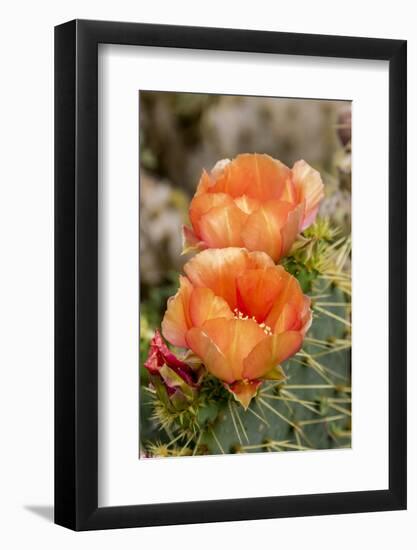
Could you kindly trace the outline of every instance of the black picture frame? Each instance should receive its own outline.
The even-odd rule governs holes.
[[[74,20],[55,27],[55,522],[70,529],[83,530],[147,526],[393,510],[406,509],[406,112],[406,40],[395,40],[240,30],[173,26],[97,21]],[[98,353],[97,346],[98,324],[98,249],[98,45],[103,43],[211,50],[381,60],[389,61],[389,476],[389,488],[385,490],[269,497],[112,507],[98,507]]]

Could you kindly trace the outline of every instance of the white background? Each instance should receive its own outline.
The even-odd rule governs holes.
[[[4,548],[89,548],[93,545],[103,548],[212,548],[214,544],[252,548],[256,545],[346,549],[370,543],[383,549],[401,545],[405,548],[415,547],[417,511],[415,466],[417,462],[416,413],[416,352],[414,344],[417,327],[414,312],[417,297],[414,284],[409,287],[409,511],[401,512],[276,520],[225,524],[171,527],[75,534],[53,525],[44,516],[51,517],[53,457],[53,369],[53,216],[53,25],[76,17],[211,26],[254,28],[273,30],[387,37],[408,39],[409,65],[409,157],[409,281],[417,280],[416,246],[417,222],[415,214],[417,176],[414,155],[416,150],[417,42],[413,4],[409,1],[336,4],[332,1],[282,3],[257,0],[252,3],[215,1],[197,4],[186,1],[141,3],[137,2],[72,0],[61,2],[13,2],[2,13],[1,51],[2,55],[0,118],[1,145],[0,182],[2,192],[0,208],[2,266],[0,290],[1,332],[0,361],[2,377],[0,388],[1,448],[0,460],[1,542]]]
[[[99,49],[100,168],[99,251],[99,504],[103,506],[182,501],[383,489],[388,487],[388,430],[387,426],[388,368],[388,75],[386,62],[230,53],[214,55],[205,52],[105,45]],[[307,97],[350,98],[353,102],[352,236],[354,256],[352,280],[352,291],[353,449],[303,453],[259,454],[154,460],[137,460],[138,406],[137,396],[138,380],[138,239],[138,89],[183,90],[198,92],[262,94],[295,97],[301,93]],[[242,482],[250,471],[257,471],[255,484]],[[372,211],[373,234],[369,233],[369,204],[377,204]],[[172,480],[188,478],[199,482],[181,482],[181,492]],[[378,340],[378,346],[369,346],[369,340]],[[372,271],[375,265],[379,267],[377,278]],[[207,79],[207,75],[216,75],[216,79]],[[372,394],[372,408],[368,405]]]

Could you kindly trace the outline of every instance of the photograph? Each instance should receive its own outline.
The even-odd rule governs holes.
[[[139,281],[140,296],[139,373],[139,459],[275,452],[350,449],[352,441],[351,335],[352,331],[351,282],[352,251],[351,230],[352,104],[351,100],[224,95],[172,91],[140,90],[138,96],[139,136]]]
[[[417,468],[417,422],[417,315],[417,217],[413,211],[417,201],[417,100],[417,49],[416,19],[410,2],[337,4],[324,0],[281,3],[259,0],[254,4],[220,0],[192,5],[188,0],[141,2],[23,0],[3,4],[1,124],[5,152],[0,163],[2,246],[1,444],[0,550],[214,550],[212,545],[239,550],[257,550],[261,545],[296,550],[360,550],[368,540],[380,550],[417,548]]]

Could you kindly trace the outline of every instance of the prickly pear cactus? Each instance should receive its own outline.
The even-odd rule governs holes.
[[[285,259],[285,268],[297,277],[304,291],[312,297],[313,322],[300,352],[282,365],[287,377],[285,381],[265,381],[246,411],[217,379],[209,375],[204,377],[195,398],[179,409],[167,404],[149,382],[148,374],[141,365],[141,455],[158,457],[229,453],[240,453],[320,449],[351,447],[351,370],[350,351],[351,347],[350,256],[350,243],[348,238],[339,236],[326,220],[321,219],[305,232],[296,243],[289,257]],[[143,319],[141,326],[141,356],[143,365],[152,331]]]

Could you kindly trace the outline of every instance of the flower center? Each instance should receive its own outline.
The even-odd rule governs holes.
[[[251,320],[255,321],[262,330],[263,330],[266,335],[272,335],[272,331],[270,327],[264,323],[260,323],[256,320],[255,316],[249,317],[248,315],[244,315],[238,308],[234,308],[234,318],[237,319],[245,321],[247,320]]]

